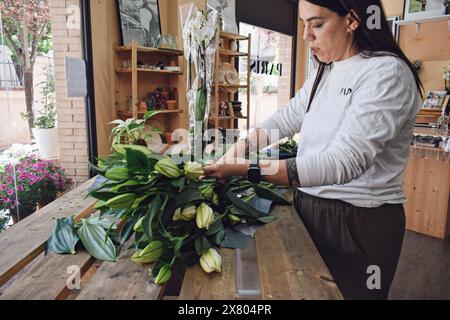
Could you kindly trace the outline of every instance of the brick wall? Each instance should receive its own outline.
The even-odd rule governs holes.
[[[54,64],[56,99],[59,135],[60,160],[62,167],[64,167],[68,176],[73,177],[77,184],[81,183],[88,180],[88,161],[87,142],[85,112],[85,104],[83,98],[68,98],[67,93],[65,77],[65,56],[81,58],[82,52],[80,14],[79,0],[49,0],[52,28],[54,56]]]

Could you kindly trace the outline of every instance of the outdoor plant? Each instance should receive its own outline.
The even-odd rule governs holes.
[[[11,145],[11,147],[3,152],[3,155],[11,159],[21,159],[27,156],[37,156],[38,154],[38,149],[36,145],[24,144],[26,145],[15,143]]]
[[[155,128],[151,128],[146,134],[146,127],[145,122],[157,114],[158,114],[158,111],[149,111],[144,115],[144,119],[140,119],[130,118],[124,121],[125,120],[118,119],[111,122],[108,124],[116,124],[117,126],[112,129],[110,137],[113,145],[120,144],[124,142],[131,144],[138,145],[147,146],[145,139],[151,138],[155,134],[159,134],[163,132]]]
[[[25,91],[26,109],[28,113],[32,113],[34,98],[33,74],[36,58],[39,53],[46,53],[52,48],[52,42],[50,16],[49,4],[49,0],[1,0],[0,5],[1,17],[4,36],[6,40],[6,44],[14,54],[12,59],[15,63],[17,72]],[[31,136],[31,132],[34,122],[32,117],[28,117],[28,124]]]
[[[57,196],[71,187],[72,181],[65,177],[64,169],[59,166],[49,161],[39,159],[33,156],[28,156],[23,158],[16,164],[11,163],[5,166],[0,172],[0,205],[2,210],[9,210],[15,222],[29,215],[35,211],[38,204],[44,205],[56,199]]]
[[[41,90],[41,94],[43,98],[41,102],[42,106],[40,110],[36,111],[37,115],[35,115],[31,112],[21,114],[24,119],[34,119],[34,127],[42,129],[50,129],[55,127],[56,123],[56,118],[55,95],[54,78],[52,72],[47,68],[46,80],[42,82],[43,86]]]
[[[171,277],[173,271],[197,263],[208,273],[221,271],[221,258],[218,247],[238,247],[226,243],[225,238],[229,241],[233,234],[229,232],[236,224],[265,224],[273,221],[277,218],[270,214],[268,209],[261,209],[255,205],[255,200],[270,201],[285,204],[290,204],[277,193],[272,185],[265,183],[254,185],[242,178],[232,178],[225,185],[213,179],[199,179],[203,174],[202,165],[192,162],[178,164],[169,157],[157,154],[142,146],[116,144],[114,148],[115,152],[101,163],[96,169],[99,174],[97,181],[90,190],[89,195],[99,200],[96,205],[99,215],[77,221],[72,217],[58,220],[54,229],[47,242],[46,252],[55,252],[61,254],[74,253],[77,247],[82,246],[94,257],[101,260],[115,261],[122,250],[130,250],[131,261],[142,264],[150,264],[149,273],[157,284],[166,283]]]

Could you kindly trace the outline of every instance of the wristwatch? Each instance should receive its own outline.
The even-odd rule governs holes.
[[[256,154],[256,164],[254,163],[250,163],[249,168],[247,173],[247,177],[250,182],[254,184],[259,184],[261,181],[261,169],[259,165],[259,137],[257,137]]]
[[[248,179],[251,183],[257,184],[261,182],[261,169],[259,165],[259,163],[255,164],[250,164],[249,168],[247,173]]]

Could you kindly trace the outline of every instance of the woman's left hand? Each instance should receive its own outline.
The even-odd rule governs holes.
[[[228,178],[232,176],[247,176],[248,165],[247,163],[239,164],[236,158],[235,161],[227,161],[227,163],[220,161],[210,165],[203,166],[204,175],[207,177],[214,177],[221,180]]]

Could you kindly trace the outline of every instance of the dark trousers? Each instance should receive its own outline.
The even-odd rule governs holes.
[[[309,195],[297,190],[294,199],[296,209],[318,250],[345,299],[355,300],[360,299],[368,300],[377,299],[387,299],[390,286],[394,277],[400,255],[405,229],[405,216],[402,204],[388,204],[375,208],[369,208],[357,207],[342,201],[319,198]]]

